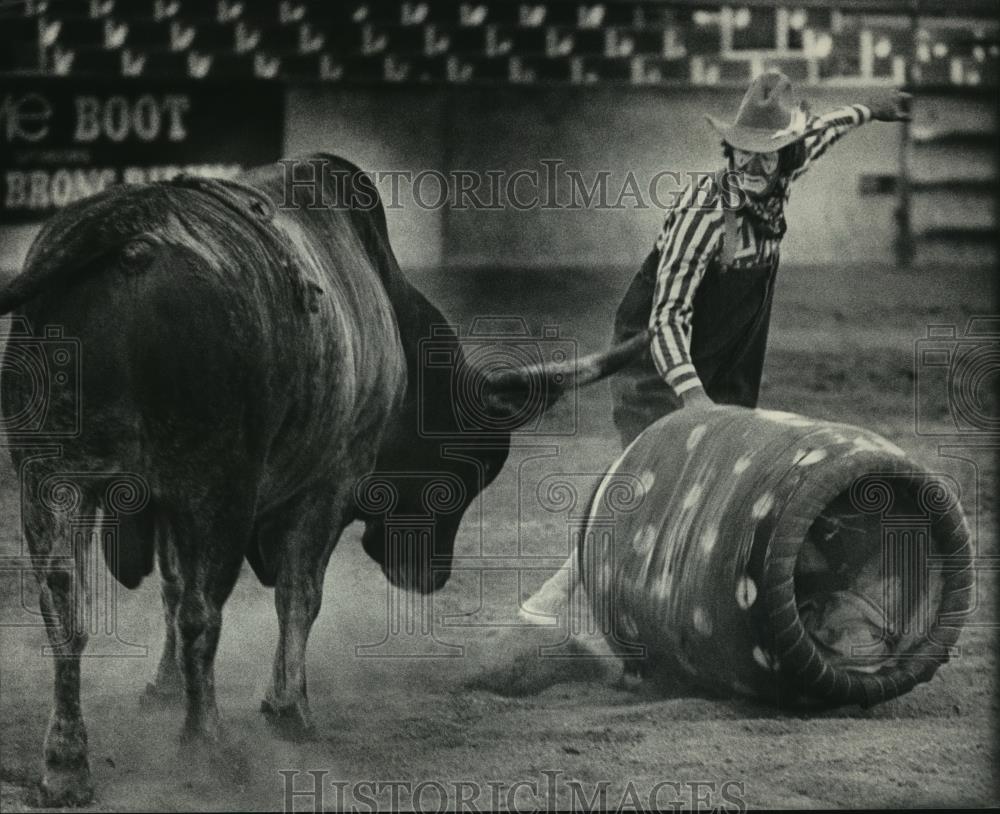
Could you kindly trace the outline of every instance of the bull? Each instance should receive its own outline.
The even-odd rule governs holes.
[[[165,645],[146,699],[187,702],[181,739],[211,746],[220,734],[212,671],[224,607],[245,559],[264,586],[274,586],[279,634],[272,675],[261,709],[282,737],[307,737],[314,728],[306,691],[305,652],[310,629],[318,614],[326,565],[345,526],[364,521],[363,546],[396,587],[431,592],[447,581],[455,538],[464,510],[505,464],[512,432],[530,397],[544,410],[569,388],[602,378],[629,361],[646,338],[580,360],[494,369],[467,363],[457,333],[438,329],[445,317],[402,274],[389,243],[383,207],[368,176],[344,160],[323,154],[308,161],[320,174],[322,202],[278,207],[295,197],[286,164],[263,167],[230,182],[185,178],[166,183],[110,189],[58,212],[41,230],[18,276],[0,290],[0,313],[12,313],[28,333],[8,339],[0,403],[24,497],[22,515],[54,658],[54,705],[45,739],[42,797],[50,805],[85,803],[93,794],[80,701],[80,658],[88,638],[74,621],[82,611],[86,541],[110,509],[116,476],[134,472],[146,493],[118,518],[116,539],[102,535],[105,561],[119,583],[134,588],[159,565],[166,630]],[[393,492],[398,512],[421,509],[424,485],[405,473],[443,473],[453,485],[454,499],[436,515],[432,543],[387,534],[376,505],[359,497],[359,484],[375,471]],[[39,383],[25,372],[25,349],[43,339],[42,326],[57,326],[83,350],[77,379],[45,393],[43,416],[24,430]],[[423,367],[420,341],[430,336],[451,350],[452,366]],[[74,495],[68,503],[51,500],[54,481]],[[460,396],[474,402],[460,423],[453,400]],[[57,441],[60,455],[38,455],[37,447]],[[447,452],[448,444],[461,445],[461,456]],[[76,568],[54,567],[65,556]],[[71,540],[82,519],[90,526]]]

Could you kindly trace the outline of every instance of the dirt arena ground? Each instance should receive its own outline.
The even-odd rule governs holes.
[[[429,607],[433,635],[387,636],[387,588],[376,566],[362,553],[359,526],[348,529],[330,563],[323,609],[310,642],[309,690],[321,737],[308,744],[289,744],[273,738],[257,711],[265,687],[277,633],[272,598],[247,569],[228,604],[217,664],[217,691],[228,734],[223,760],[205,763],[179,751],[180,713],[139,710],[138,696],[153,672],[163,634],[157,580],[114,596],[118,636],[100,635],[90,648],[107,656],[85,660],[83,694],[97,797],[93,811],[281,809],[285,801],[282,770],[293,772],[295,789],[310,787],[309,769],[325,773],[325,806],[390,807],[393,780],[403,782],[399,806],[411,808],[410,792],[424,781],[422,807],[437,808],[441,784],[455,807],[457,788],[477,809],[534,805],[569,808],[593,799],[611,809],[656,803],[662,808],[744,804],[750,807],[968,807],[1000,804],[997,782],[997,475],[995,451],[940,450],[947,438],[916,433],[914,388],[930,386],[919,402],[921,429],[942,433],[948,428],[948,390],[916,372],[914,350],[930,324],[955,324],[961,336],[969,317],[993,312],[995,272],[942,267],[905,273],[883,268],[788,268],[781,270],[761,405],[860,424],[887,436],[928,466],[955,476],[977,535],[978,555],[995,559],[978,577],[978,605],[963,634],[960,654],[928,684],[897,700],[866,710],[851,708],[811,716],[793,715],[744,701],[694,697],[662,697],[571,660],[548,666],[547,679],[535,694],[507,696],[467,686],[484,673],[494,675],[540,643],[559,641],[559,632],[501,627],[515,620],[518,597],[528,596],[567,554],[567,519],[528,501],[540,477],[553,472],[596,475],[618,455],[607,388],[601,384],[551,413],[536,433],[522,433],[502,475],[470,509],[456,545],[461,567]],[[1,574],[0,755],[3,811],[26,810],[37,781],[51,689],[51,667],[40,654],[44,639],[31,580],[10,571]],[[560,275],[454,274],[448,281],[424,275],[417,280],[456,322],[495,312],[525,316],[533,330],[555,323],[586,352],[604,345],[625,278],[569,272]],[[5,454],[0,464],[1,554],[18,553],[17,488]],[[480,555],[506,567],[476,570]],[[295,806],[310,811],[315,800],[300,796]],[[346,797],[338,801],[333,781],[343,781]],[[381,658],[394,651],[411,658]]]

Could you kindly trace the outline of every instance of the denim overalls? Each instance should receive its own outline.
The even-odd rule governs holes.
[[[749,220],[727,211],[722,246],[707,267],[693,299],[691,358],[709,397],[715,402],[756,407],[766,348],[775,280],[779,259],[779,239],[763,237]],[[626,447],[647,425],[682,405],[657,371],[649,349],[611,380],[614,422]],[[619,343],[648,328],[661,252],[654,248],[633,280],[616,312],[613,343]]]

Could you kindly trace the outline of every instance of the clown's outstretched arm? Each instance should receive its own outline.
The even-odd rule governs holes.
[[[890,121],[901,121],[908,120],[911,95],[894,89],[882,91],[874,91],[871,96],[865,103],[853,104],[832,110],[819,116],[811,117],[807,123],[807,130],[820,129],[804,139],[805,155],[803,164],[792,173],[791,177],[793,181],[803,175],[815,160],[824,154],[829,147],[853,129],[871,120]]]

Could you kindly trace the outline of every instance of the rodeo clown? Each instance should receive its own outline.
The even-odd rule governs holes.
[[[721,137],[727,168],[685,189],[666,219],[652,251],[633,280],[615,315],[614,343],[652,329],[650,349],[612,380],[615,422],[625,447],[651,422],[680,407],[715,402],[753,407],[757,404],[781,242],[786,229],[784,209],[793,182],[842,135],[869,120],[907,121],[910,95],[892,89],[874,95],[866,104],[852,104],[818,116],[808,116],[804,104],[794,104],[790,80],[780,72],[767,72],[751,82],[732,125],[706,117]]]

